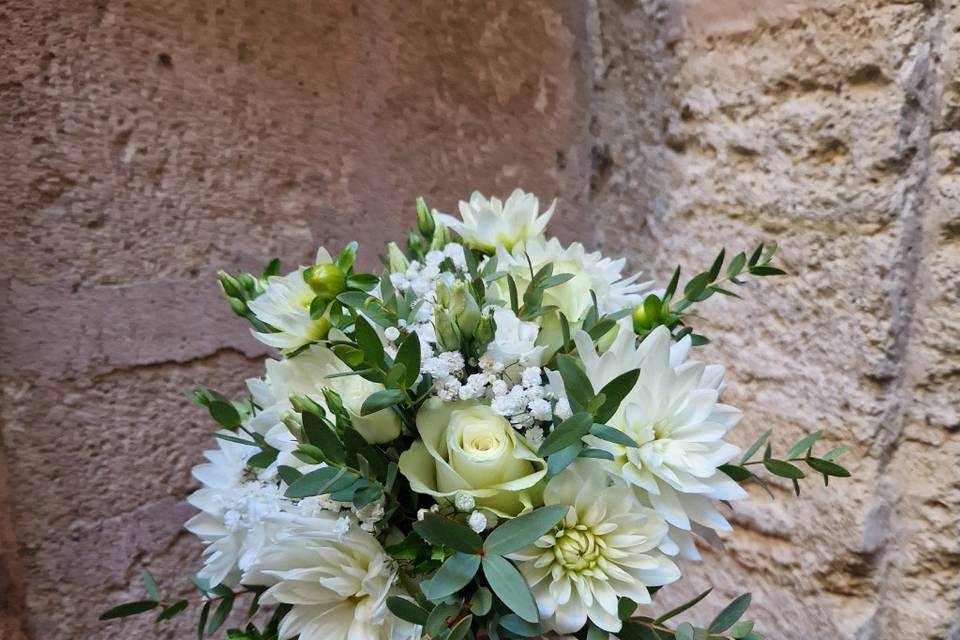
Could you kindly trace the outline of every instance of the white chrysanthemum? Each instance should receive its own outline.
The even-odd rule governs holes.
[[[270,526],[268,518],[281,510],[287,501],[283,498],[277,482],[273,479],[260,480],[245,462],[259,448],[218,439],[219,449],[204,452],[208,462],[194,467],[192,475],[204,485],[188,498],[188,503],[202,511],[186,523],[185,528],[199,537],[208,545],[204,551],[205,563],[198,575],[214,585],[225,583],[232,586],[238,583],[242,573],[252,565],[267,537]]]
[[[310,306],[316,294],[305,281],[303,275],[307,268],[302,266],[298,270],[284,276],[272,276],[268,278],[266,290],[259,296],[248,303],[248,307],[257,318],[277,330],[276,332],[253,332],[254,336],[266,345],[285,350],[294,350],[307,344],[324,338],[329,327],[329,321],[325,319],[313,320],[310,315]],[[331,263],[331,257],[324,248],[319,248],[315,264]]]
[[[263,380],[248,380],[248,385],[255,402],[262,410],[253,419],[251,423],[257,431],[267,434],[268,442],[282,451],[287,449],[283,444],[284,439],[292,446],[293,440],[289,435],[285,435],[286,428],[279,422],[284,412],[293,410],[288,397],[294,393],[304,394],[326,410],[326,404],[322,389],[329,388],[338,393],[355,429],[371,443],[389,442],[400,434],[400,419],[393,411],[386,409],[364,416],[360,415],[363,402],[373,393],[384,388],[381,384],[368,381],[357,375],[330,378],[327,376],[350,371],[349,367],[325,346],[313,345],[296,356],[277,361],[269,358],[265,363],[266,375]],[[333,330],[331,338],[342,338]]]
[[[498,270],[507,271],[513,275],[522,294],[530,282],[530,265],[535,273],[548,264],[552,262],[554,275],[573,274],[572,278],[565,283],[546,289],[543,305],[557,305],[571,323],[580,321],[592,304],[591,291],[596,294],[600,313],[607,313],[636,305],[644,298],[643,294],[651,287],[651,282],[637,282],[639,273],[623,278],[622,273],[626,260],[622,258],[614,260],[603,257],[600,252],[586,252],[582,244],[576,242],[564,248],[556,237],[549,240],[537,237],[510,251],[500,247],[497,252]],[[506,283],[498,279],[498,286],[505,289]]]
[[[659,326],[637,348],[633,334],[622,330],[608,351],[598,356],[587,333],[578,332],[575,336],[578,351],[595,392],[615,377],[632,369],[640,368],[640,378],[608,423],[633,438],[640,447],[626,447],[590,436],[586,437],[589,445],[608,450],[616,458],[611,464],[626,481],[643,490],[644,499],[670,524],[684,531],[708,529],[730,531],[730,525],[716,507],[715,500],[733,500],[745,497],[747,492],[717,468],[733,459],[740,449],[724,441],[723,437],[739,420],[742,414],[736,408],[717,402],[722,389],[723,367],[696,362],[684,362],[690,344],[673,345],[669,330]],[[683,547],[693,546],[683,543],[681,534],[674,544]]]
[[[386,607],[386,597],[400,593],[395,586],[396,568],[375,537],[356,526],[343,527],[338,515],[321,513],[318,518],[284,518],[283,533],[264,549],[244,583],[269,585],[260,602],[293,605],[279,627],[280,640],[298,636],[302,640],[412,640],[419,637],[420,629],[395,617]]]
[[[536,543],[510,555],[531,587],[543,622],[548,628],[560,633],[573,633],[580,630],[589,618],[592,623],[610,633],[622,629],[618,614],[618,597],[626,597],[642,605],[651,601],[647,587],[664,585],[679,579],[680,572],[676,565],[657,550],[667,532],[667,525],[655,512],[640,505],[626,484],[591,462],[576,462],[550,481],[543,494],[546,505],[569,505],[568,513],[553,531],[543,536]]]
[[[539,211],[539,201],[534,195],[517,189],[503,202],[495,197],[488,199],[478,192],[472,193],[469,202],[460,201],[459,208],[462,221],[446,214],[437,214],[442,223],[460,235],[468,246],[486,251],[492,251],[501,246],[511,249],[517,244],[535,238],[541,237],[546,226],[553,214],[556,201],[540,216]]]

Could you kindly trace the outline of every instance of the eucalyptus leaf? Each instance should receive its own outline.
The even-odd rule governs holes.
[[[531,623],[537,623],[539,619],[536,603],[525,580],[516,568],[507,560],[500,556],[488,555],[482,558],[482,563],[483,572],[491,589],[503,603],[521,618]]]
[[[486,554],[505,555],[514,552],[534,542],[553,528],[567,513],[568,508],[563,505],[552,505],[539,508],[527,514],[506,521],[494,529],[488,536],[484,544],[484,550]]]
[[[745,613],[751,602],[752,597],[750,593],[746,593],[736,598],[721,611],[708,626],[708,630],[712,633],[717,633],[725,631],[735,624]]]
[[[99,620],[108,620],[122,618],[143,613],[156,608],[160,604],[154,600],[143,600],[125,603],[109,609],[99,616]]]
[[[555,427],[553,431],[545,438],[538,451],[539,457],[546,457],[580,441],[584,435],[590,432],[593,421],[591,415],[585,412],[575,414]]]
[[[426,541],[436,546],[447,546],[467,554],[478,554],[483,546],[483,541],[479,535],[468,527],[445,517],[431,513],[427,513],[422,520],[413,524],[414,530]]]
[[[471,581],[479,569],[481,560],[479,555],[458,552],[446,560],[431,580],[427,597],[432,600],[440,600],[460,590]]]
[[[400,402],[405,398],[405,394],[400,389],[384,389],[373,393],[365,399],[361,406],[360,416],[366,416],[394,405]]]
[[[424,625],[428,617],[428,612],[423,609],[410,599],[397,596],[389,596],[386,602],[388,609],[399,618],[408,622],[419,625]]]

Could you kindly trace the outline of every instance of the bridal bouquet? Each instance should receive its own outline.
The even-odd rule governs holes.
[[[410,231],[405,250],[390,242],[381,275],[355,270],[356,242],[333,255],[321,248],[312,264],[283,275],[275,259],[261,276],[219,274],[220,285],[232,309],[251,323],[254,337],[279,352],[265,363],[265,377],[247,380],[248,396],[233,401],[206,387],[191,394],[219,425],[215,447],[192,473],[202,486],[188,500],[199,511],[185,526],[205,543],[204,563],[193,580],[200,592],[200,636],[218,631],[239,599],[250,599],[249,618],[226,634],[232,639],[369,640],[476,640],[570,634],[582,639],[763,638],[743,616],[751,598],[746,593],[724,607],[706,628],[677,620],[707,594],[669,612],[654,611],[654,593],[681,578],[683,562],[699,559],[697,539],[716,546],[731,527],[723,510],[746,496],[742,483],[766,485],[759,470],[797,482],[811,472],[827,478],[850,475],[835,461],[840,449],[814,456],[817,431],[777,458],[766,434],[745,452],[726,440],[742,414],[722,401],[724,368],[697,360],[693,349],[708,340],[693,330],[691,306],[755,277],[783,274],[772,262],[776,246],[761,246],[727,260],[722,251],[709,269],[681,283],[679,268],[664,289],[623,274],[624,263],[544,235],[554,207],[540,213],[537,197],[517,190],[505,201],[474,193],[455,218],[417,203],[417,229]],[[192,602],[163,597],[149,571],[144,573],[149,598],[112,608],[103,619],[154,611],[164,620],[183,612]],[[252,621],[262,605],[264,621]]]

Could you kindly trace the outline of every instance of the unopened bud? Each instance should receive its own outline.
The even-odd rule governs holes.
[[[436,220],[435,222],[436,227],[429,246],[430,250],[434,250],[443,251],[446,245],[451,242],[450,235],[445,225]]]
[[[252,291],[257,289],[258,283],[256,279],[251,275],[247,273],[241,273],[235,278],[244,291]]]
[[[391,273],[402,273],[406,272],[409,266],[409,261],[395,242],[390,242],[388,245],[388,265]]]
[[[435,306],[438,308],[449,308],[451,301],[451,291],[449,286],[442,280],[437,280],[435,287]]]
[[[455,281],[451,287],[450,300],[450,311],[456,319],[457,324],[463,335],[468,338],[472,337],[480,321],[480,307],[466,285],[461,281]]]
[[[427,205],[423,197],[418,197],[416,201],[416,208],[418,228],[423,236],[428,239],[432,239],[436,226],[433,214]]]
[[[319,298],[326,302],[332,301],[337,295],[345,290],[346,284],[346,276],[338,266],[332,263],[311,266],[305,271],[303,276],[305,281]]]
[[[455,322],[451,318],[448,313],[439,307],[436,307],[435,316],[436,331],[439,344],[444,351],[458,351],[461,345],[462,337],[461,333]]]
[[[239,282],[233,277],[224,271],[217,271],[218,280],[221,288],[226,295],[231,298],[242,298],[243,291]]]
[[[245,316],[247,311],[247,307],[245,303],[241,300],[237,298],[233,297],[228,297],[227,300],[232,309],[236,314],[241,316]]]
[[[494,338],[496,329],[494,318],[490,312],[486,312],[481,315],[474,333],[475,344],[482,353]]]
[[[645,334],[654,326],[658,320],[661,304],[660,298],[654,294],[650,294],[639,304],[635,308],[632,314],[632,319],[634,331],[639,334]]]
[[[308,336],[313,340],[322,340],[326,339],[332,326],[330,320],[325,317],[321,317],[313,320],[313,325]]]
[[[408,247],[414,257],[422,256],[424,252],[424,246],[422,238],[413,229],[409,229],[407,241]]]
[[[301,438],[303,430],[302,427],[302,423],[299,415],[290,411],[285,411],[281,416],[281,421],[292,435],[298,440]]]
[[[309,397],[303,394],[295,393],[289,396],[290,402],[294,410],[299,413],[309,412],[321,417],[325,415],[324,409],[319,404]]]

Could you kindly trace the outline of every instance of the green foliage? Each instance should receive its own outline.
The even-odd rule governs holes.
[[[813,448],[823,435],[822,429],[808,434],[791,446],[783,458],[774,457],[770,440],[773,431],[769,430],[762,435],[745,451],[738,464],[729,463],[721,466],[720,470],[737,482],[749,481],[758,484],[770,493],[767,482],[755,473],[750,467],[763,466],[767,472],[775,476],[791,480],[796,494],[800,494],[800,480],[806,478],[807,474],[796,463],[803,463],[816,473],[821,474],[827,486],[831,477],[845,478],[851,475],[849,470],[833,461],[845,451],[845,447],[838,447],[819,457],[814,455]],[[752,459],[764,447],[764,453],[760,459]]]
[[[738,294],[726,288],[727,283],[740,286],[746,283],[745,276],[762,277],[786,275],[784,270],[771,264],[777,249],[776,243],[760,243],[748,257],[745,253],[739,253],[732,259],[724,271],[725,250],[721,250],[708,270],[696,274],[685,283],[681,294],[679,287],[681,269],[677,267],[663,295],[650,294],[633,311],[633,326],[638,335],[645,336],[659,326],[666,326],[677,340],[689,334],[695,347],[710,342],[705,336],[693,332],[688,324],[693,315],[687,310],[695,304],[706,300],[716,294],[740,298]]]

